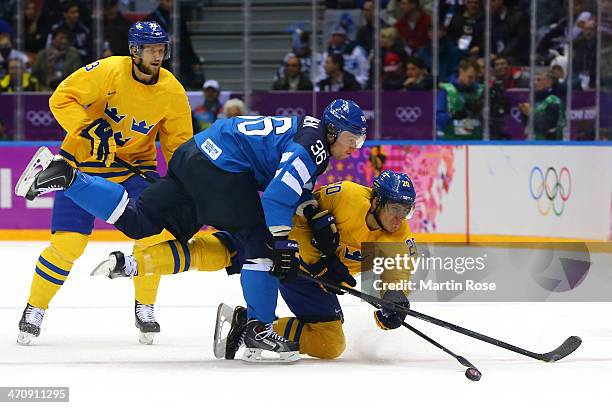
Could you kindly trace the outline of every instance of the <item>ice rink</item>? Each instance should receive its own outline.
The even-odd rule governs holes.
[[[70,405],[82,407],[141,407],[154,406],[177,407],[218,407],[369,406],[409,407],[422,406],[601,407],[612,406],[612,303],[415,303],[414,309],[538,352],[551,351],[570,335],[579,335],[584,345],[564,360],[550,364],[539,362],[411,318],[410,322],[477,366],[483,374],[481,382],[472,383],[463,376],[464,369],[453,359],[403,328],[383,333],[374,323],[370,306],[346,295],[341,300],[346,318],[344,326],[348,348],[339,360],[327,361],[306,358],[292,365],[264,364],[253,365],[238,361],[216,360],[211,352],[216,306],[220,302],[231,304],[243,303],[238,276],[228,277],[224,272],[208,273],[191,272],[162,278],[155,314],[162,330],[151,347],[138,344],[133,311],[133,286],[131,281],[89,277],[90,270],[112,250],[131,251],[128,243],[91,243],[45,314],[42,334],[31,347],[16,345],[17,324],[26,302],[35,262],[46,242],[0,242],[0,386],[70,386]],[[277,314],[286,315],[287,309],[283,304]]]

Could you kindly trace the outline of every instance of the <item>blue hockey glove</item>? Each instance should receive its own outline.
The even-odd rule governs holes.
[[[382,330],[390,330],[395,329],[401,326],[407,316],[407,312],[399,312],[390,310],[383,307],[382,309],[374,312],[374,317],[377,324]],[[383,295],[383,300],[389,301],[406,308],[410,309],[410,304],[404,292],[399,290],[389,290]]]
[[[110,167],[113,162],[116,151],[116,144],[110,124],[104,118],[99,118],[93,122],[81,131],[81,136],[89,140],[91,145],[91,151],[90,153],[94,161],[101,161],[106,167]]]
[[[312,245],[324,255],[333,255],[338,247],[339,246],[340,238],[335,222],[334,216],[326,210],[320,212],[314,205],[310,205],[304,208],[303,212],[313,233]]]
[[[322,270],[314,276],[324,282],[340,286],[344,286],[355,287],[357,282],[351,274],[346,266],[342,263],[336,254],[322,258],[321,262],[323,266]],[[323,290],[339,295],[345,294],[344,292],[325,287],[324,285],[320,285]]]
[[[273,256],[273,265],[269,273],[277,277],[283,281],[294,277],[297,275],[299,268],[299,249],[298,242],[287,238],[285,235],[281,237],[274,237]]]

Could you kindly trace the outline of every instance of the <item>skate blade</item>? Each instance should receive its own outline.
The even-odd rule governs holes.
[[[31,345],[32,341],[36,336],[30,333],[24,332],[20,332],[18,335],[17,340],[17,344],[24,346],[28,346]]]
[[[261,349],[257,348],[250,348],[246,347],[242,359],[243,361],[251,363],[290,363],[298,361],[300,357],[299,351],[291,352],[275,352]]]
[[[213,351],[216,358],[221,359],[225,358],[227,341],[227,338],[233,317],[234,312],[234,308],[226,304],[222,303],[218,305],[213,343]]]
[[[90,276],[104,276],[108,277],[112,279],[118,276],[111,276],[111,272],[115,269],[116,265],[116,258],[113,256],[109,256],[109,258],[97,265],[94,269],[90,274]]]
[[[139,336],[139,343],[145,345],[152,345],[154,341],[155,333],[151,332],[145,333],[140,331]]]
[[[34,182],[36,175],[47,168],[52,161],[54,156],[48,148],[42,145],[38,150],[29,163],[21,175],[15,187],[15,194],[25,198]],[[36,197],[28,198],[30,200]]]

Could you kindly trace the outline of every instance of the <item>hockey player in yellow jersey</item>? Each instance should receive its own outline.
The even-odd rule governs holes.
[[[411,181],[407,175],[386,170],[376,178],[373,189],[348,181],[327,185],[315,191],[313,201],[307,202],[299,207],[290,236],[299,243],[302,269],[324,281],[355,286],[356,282],[352,275],[360,274],[363,242],[388,243],[401,243],[401,248],[412,257],[416,255],[416,246],[407,220],[414,210],[416,195]],[[297,277],[281,284],[281,294],[296,317],[282,317],[273,324],[277,333],[300,343],[300,353],[320,358],[336,358],[344,351],[345,341],[342,326],[343,316],[336,294],[324,290],[317,284],[302,278]],[[105,275],[112,278],[148,275],[169,275],[189,270],[214,271],[224,268],[235,268],[243,262],[239,248],[228,245],[229,239],[207,239],[196,237],[184,245],[177,241],[171,241],[144,248],[136,248],[134,254],[129,256],[116,252],[94,270],[93,275]],[[239,306],[233,310],[222,303],[219,308],[215,338],[215,355],[219,358],[234,358],[246,321],[246,308]],[[380,310],[375,312],[375,321],[382,329],[393,329],[400,326],[405,317],[390,311]],[[391,270],[383,274],[382,279],[384,283],[400,283],[410,278],[409,272]],[[405,292],[387,291],[379,294],[385,299],[405,305],[409,305]],[[221,338],[221,321],[231,321],[232,328],[225,338]],[[256,265],[250,264],[252,270]]]
[[[115,161],[115,156],[155,178],[159,177],[156,172],[156,152],[155,141],[158,136],[165,159],[169,161],[175,149],[193,136],[190,109],[184,88],[169,71],[161,68],[162,61],[170,56],[170,46],[168,36],[156,22],[136,22],[129,30],[129,46],[131,57],[111,57],[94,62],[76,71],[62,82],[50,98],[50,107],[54,116],[67,133],[61,146],[60,155],[73,167],[123,185],[130,197],[138,197],[148,183]],[[57,190],[53,209],[50,246],[43,250],[37,261],[28,302],[19,324],[18,343],[26,345],[39,335],[44,313],[53,297],[67,278],[74,263],[84,251],[93,227],[94,217],[80,208]],[[154,318],[152,306],[160,276],[142,276],[134,280],[136,292],[136,324],[142,332],[155,332],[160,330]],[[162,237],[153,237],[135,244],[135,249],[160,241]]]

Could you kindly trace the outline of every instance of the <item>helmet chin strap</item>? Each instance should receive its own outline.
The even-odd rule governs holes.
[[[377,222],[381,229],[382,229],[386,232],[391,232],[385,228],[384,225],[380,219],[379,214],[378,216],[378,211],[381,207],[383,204],[379,197],[378,205],[371,211],[371,212],[376,222]]]

